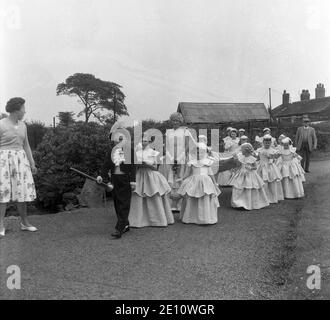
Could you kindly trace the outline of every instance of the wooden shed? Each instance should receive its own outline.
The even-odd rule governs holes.
[[[253,123],[261,121],[262,122],[269,122],[270,118],[269,112],[263,103],[207,103],[185,102],[180,102],[177,111],[181,113],[184,119],[187,124],[216,124],[220,127],[231,125],[246,127],[250,128]]]

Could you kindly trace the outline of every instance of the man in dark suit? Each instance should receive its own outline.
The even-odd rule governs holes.
[[[304,116],[303,119],[303,126],[298,128],[297,131],[295,139],[295,143],[298,153],[302,156],[302,160],[301,162],[303,169],[304,167],[305,172],[309,172],[310,156],[312,151],[317,149],[317,139],[316,135],[315,130],[314,128],[310,127],[310,121],[308,117],[309,116]]]
[[[105,160],[101,171],[101,175],[97,177],[97,182],[102,182],[109,183],[112,190],[112,194],[114,202],[114,205],[118,221],[115,228],[115,232],[110,235],[115,238],[120,238],[125,232],[129,231],[129,222],[128,218],[130,209],[131,197],[132,192],[135,188],[136,184],[136,168],[134,162],[134,150],[130,147],[124,149],[119,143],[122,141],[121,136],[115,136],[112,140],[112,135],[110,132],[110,146],[106,154]],[[130,155],[126,154],[130,152]]]

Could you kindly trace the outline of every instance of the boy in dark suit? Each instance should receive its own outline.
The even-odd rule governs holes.
[[[115,232],[110,235],[115,238],[120,238],[125,232],[129,231],[129,222],[128,217],[130,209],[131,198],[131,194],[136,185],[136,168],[134,162],[134,152],[132,148],[126,148],[126,155],[122,146],[115,146],[123,140],[123,136],[114,136],[112,140],[112,135],[111,132],[109,137],[111,141],[110,146],[106,154],[105,160],[101,171],[101,175],[97,177],[97,182],[101,182],[110,183],[110,189],[113,189],[112,194],[116,213],[118,221],[115,228]],[[130,156],[127,152],[131,152]]]

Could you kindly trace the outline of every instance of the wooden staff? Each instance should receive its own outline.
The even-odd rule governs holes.
[[[97,183],[97,179],[88,175],[88,174],[82,172],[72,167],[69,169],[71,170],[86,178],[96,182]],[[110,187],[106,184],[102,182],[100,183],[98,183],[100,185],[106,188],[108,188]]]

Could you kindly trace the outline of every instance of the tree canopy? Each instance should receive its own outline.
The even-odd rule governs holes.
[[[59,118],[59,125],[62,126],[66,126],[66,127],[74,123],[75,122],[74,117],[74,112],[59,112],[57,117]]]
[[[56,92],[59,95],[78,96],[80,102],[84,105],[84,109],[78,113],[78,116],[85,115],[85,122],[87,123],[92,115],[97,118],[100,122],[105,123],[118,120],[118,116],[129,115],[126,106],[124,102],[125,96],[121,89],[122,87],[118,84],[108,81],[106,81],[96,78],[93,74],[77,73],[65,79],[65,82],[58,84]],[[105,113],[103,112],[107,110],[112,112]]]

